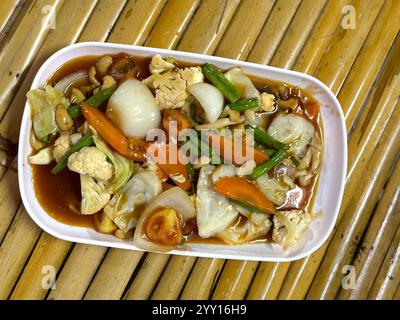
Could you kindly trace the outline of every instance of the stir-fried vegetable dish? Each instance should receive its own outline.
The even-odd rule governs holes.
[[[30,142],[33,150],[28,160],[32,168],[35,190],[38,200],[49,215],[66,224],[93,227],[96,231],[132,241],[140,249],[156,251],[168,251],[191,242],[208,242],[233,245],[255,242],[274,242],[286,249],[296,244],[307,229],[312,219],[311,208],[322,160],[323,142],[318,102],[304,90],[284,83],[249,76],[239,67],[223,70],[213,64],[191,65],[158,55],[149,58],[135,57],[123,53],[96,57],[84,57],[69,61],[54,74],[42,88],[29,91],[27,97],[31,111],[32,125]]]

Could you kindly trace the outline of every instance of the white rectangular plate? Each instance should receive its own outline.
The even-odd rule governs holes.
[[[242,67],[246,73],[263,78],[281,81],[308,90],[320,103],[323,126],[324,154],[319,183],[312,212],[319,215],[311,223],[309,228],[295,247],[285,251],[279,245],[260,243],[235,246],[208,244],[189,244],[179,249],[171,251],[170,254],[217,258],[268,261],[289,261],[303,258],[318,249],[328,237],[334,226],[338,213],[343,193],[346,173],[347,159],[347,141],[344,117],[340,104],[333,93],[320,81],[308,75],[288,70],[218,57],[162,49],[105,43],[79,43],[67,47],[57,52],[46,61],[38,72],[32,84],[32,88],[42,88],[47,79],[66,62],[77,57],[110,54],[124,52],[136,56],[152,56],[156,54],[173,57],[180,61],[201,64],[208,62],[225,69],[236,66]],[[31,152],[29,137],[31,127],[30,110],[28,104],[26,104],[20,131],[18,162],[19,183],[22,199],[26,209],[32,218],[42,229],[56,237],[69,241],[126,249],[139,250],[131,240],[121,240],[113,236],[102,234],[87,228],[71,226],[56,221],[45,212],[36,198],[33,185],[31,168],[26,160]]]

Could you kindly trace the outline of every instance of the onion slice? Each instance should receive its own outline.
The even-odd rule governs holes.
[[[206,120],[210,123],[214,122],[218,119],[222,112],[224,105],[224,97],[222,93],[215,87],[210,84],[200,82],[202,83],[195,83],[188,87],[188,91],[195,97],[203,109],[205,113]]]
[[[79,81],[81,81],[87,78],[87,73],[85,70],[81,70],[70,74],[59,81],[57,83],[54,88],[59,90],[65,93],[70,86],[75,83]]]
[[[145,226],[144,224],[152,213],[158,208],[164,207],[173,209],[180,215],[180,219],[184,222],[195,217],[196,215],[196,209],[188,194],[178,187],[174,187],[165,191],[155,198],[148,206],[141,215],[136,226],[134,237],[134,244],[141,249],[148,251],[166,252],[174,249],[174,246],[163,245],[158,243],[152,242],[145,237],[144,232]]]

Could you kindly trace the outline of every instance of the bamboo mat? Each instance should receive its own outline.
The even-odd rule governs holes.
[[[400,1],[394,0],[94,0],[1,0],[0,8],[0,299],[360,299],[400,299],[400,76]],[[65,242],[46,234],[31,220],[21,203],[17,182],[16,153],[20,121],[25,102],[25,96],[39,67],[51,54],[69,44],[84,41],[103,41],[159,47],[211,54],[292,69],[314,75],[330,87],[340,100],[346,117],[349,146],[348,174],[344,198],[336,226],[328,241],[311,256],[292,263],[265,263],[175,256],[120,250]],[[54,289],[44,289],[43,283],[48,265],[54,268],[57,280]],[[355,10],[356,24],[354,29],[343,28],[348,8]]]

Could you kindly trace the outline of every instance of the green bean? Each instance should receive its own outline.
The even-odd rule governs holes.
[[[219,69],[219,68],[214,65],[208,63],[203,66],[202,70],[204,75],[214,86],[218,88],[225,97],[231,102],[235,102],[240,98],[241,94],[223,74]]]
[[[63,170],[67,165],[69,156],[74,153],[77,152],[82,149],[82,148],[91,146],[94,143],[93,138],[91,133],[87,133],[72,146],[66,153],[52,170],[52,174],[56,174]]]
[[[93,107],[97,108],[100,106],[110,98],[114,91],[114,89],[112,88],[108,88],[98,92],[89,98],[85,101],[87,103]],[[73,104],[69,109],[68,107],[68,112],[72,119],[76,119],[82,115],[81,109],[81,105],[79,104]]]
[[[227,105],[231,110],[233,110],[241,112],[246,110],[255,108],[259,107],[259,99],[255,97],[256,98],[252,98],[243,100],[239,100],[235,102],[231,103]]]
[[[255,148],[263,152],[269,157],[271,157],[275,152],[276,154],[276,150],[275,149],[271,149],[267,148],[262,144],[256,141],[254,143],[254,148]]]
[[[229,201],[230,203],[244,208],[250,211],[251,212],[266,214],[268,214],[268,213],[264,211],[242,202],[237,200],[229,199]]]
[[[295,156],[291,156],[290,159],[297,168],[300,164],[300,160],[298,160]]]
[[[258,178],[278,164],[287,156],[287,151],[282,149],[276,152],[270,159],[254,168],[254,169],[251,175],[252,179],[256,180]]]
[[[246,129],[250,129],[254,130],[254,140],[265,145],[268,147],[278,150],[282,149],[287,151],[290,147],[284,143],[281,142],[272,137],[267,133],[263,130],[258,127],[254,127],[250,125],[246,125]]]

